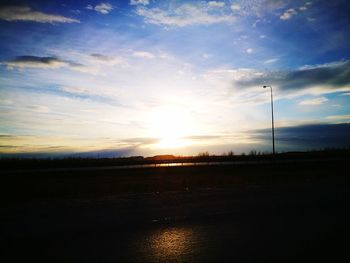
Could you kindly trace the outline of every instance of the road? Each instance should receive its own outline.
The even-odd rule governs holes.
[[[340,173],[348,163],[327,165],[321,163],[317,166],[283,167],[267,166],[235,168],[221,167],[165,168],[154,170],[141,169],[139,175],[128,172],[116,174],[110,171],[79,175],[67,174],[27,175],[22,174],[17,177],[2,177],[2,185],[8,189],[6,195],[13,197],[2,201],[0,232],[3,251],[0,256],[2,262],[179,262],[349,262],[348,243],[350,216],[349,212],[350,196],[350,181],[346,175]],[[121,190],[143,181],[142,188],[129,187],[132,191]],[[113,188],[108,192],[105,185],[121,184],[121,188]],[[95,194],[87,195],[82,191],[86,188]],[[21,197],[14,200],[14,191]],[[271,171],[277,172],[273,177],[269,175]],[[62,186],[70,189],[64,193]],[[63,184],[58,188],[53,188],[58,184]],[[44,192],[45,187],[50,190]],[[3,186],[2,193],[6,190]]]

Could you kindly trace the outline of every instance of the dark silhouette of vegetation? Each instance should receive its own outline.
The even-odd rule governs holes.
[[[210,155],[208,151],[204,152],[200,152],[198,155],[198,157],[209,157]]]
[[[14,158],[4,158],[0,159],[0,165],[2,170],[11,169],[26,169],[49,168],[63,168],[86,167],[126,166],[135,165],[153,165],[175,163],[181,164],[190,163],[206,163],[211,162],[215,163],[226,162],[239,162],[260,161],[283,160],[309,159],[322,158],[350,158],[350,149],[332,149],[330,148],[318,151],[298,152],[293,152],[279,153],[274,156],[272,154],[259,152],[252,150],[247,154],[235,155],[231,150],[228,154],[218,155],[210,155],[209,152],[202,152],[195,156],[158,155],[151,157],[136,156],[112,158],[68,158],[56,159],[52,158],[42,159],[36,159],[32,158],[28,159]]]

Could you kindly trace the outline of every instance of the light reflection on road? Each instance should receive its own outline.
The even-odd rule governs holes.
[[[189,227],[174,227],[172,228],[160,229],[152,233],[141,245],[140,249],[144,259],[147,262],[153,262],[154,260],[158,262],[182,262],[184,258],[188,258],[188,256],[194,252],[193,250],[197,243],[194,231]]]
[[[193,238],[193,233],[191,229],[187,228],[174,228],[170,229],[164,230],[154,234],[149,240],[151,248],[154,254],[163,255],[169,257],[178,256],[184,253],[187,247],[191,242]]]

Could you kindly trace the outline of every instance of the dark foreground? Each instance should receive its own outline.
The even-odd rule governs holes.
[[[1,213],[0,237],[3,242],[0,262],[321,262],[350,262],[349,242],[350,236],[350,181],[347,160],[268,164],[183,167],[172,167],[118,170],[62,171],[33,171],[5,174],[0,177]]]

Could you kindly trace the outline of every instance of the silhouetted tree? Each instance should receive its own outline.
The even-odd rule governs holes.
[[[201,152],[197,155],[200,157],[209,157],[209,152],[207,151],[205,152]]]
[[[233,151],[232,150],[228,152],[227,155],[230,156],[234,156],[235,155]]]

